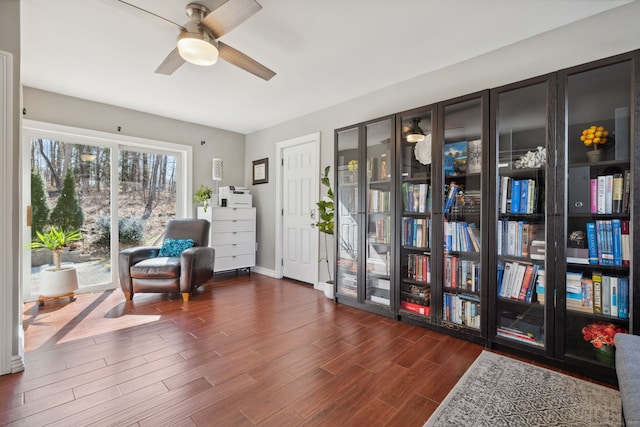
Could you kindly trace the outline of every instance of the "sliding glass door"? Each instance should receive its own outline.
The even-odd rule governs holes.
[[[137,139],[132,142],[93,138],[80,135],[52,133],[47,131],[25,130],[23,168],[27,176],[23,176],[23,200],[26,210],[23,238],[25,243],[38,241],[38,233],[46,233],[53,228],[66,230],[80,230],[82,238],[65,248],[62,254],[62,267],[74,266],[78,274],[78,293],[116,288],[118,284],[116,261],[118,250],[132,246],[157,244],[161,239],[168,219],[188,215],[185,199],[187,180],[184,174],[189,150],[181,151],[174,146],[164,149]],[[23,301],[36,300],[42,293],[43,271],[52,268],[53,260],[52,253],[46,249],[25,250],[23,258]]]

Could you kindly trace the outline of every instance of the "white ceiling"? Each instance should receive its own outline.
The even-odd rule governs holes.
[[[175,46],[177,31],[175,26],[124,9],[114,0],[22,0],[22,72],[22,84],[26,86],[246,134],[328,107],[393,84],[476,56],[624,4],[630,0],[299,0],[258,0],[264,8],[220,39],[275,71],[277,75],[267,82],[221,60],[210,68],[186,64],[170,76],[155,74],[154,70]],[[127,0],[136,5],[180,24],[186,23],[185,7],[189,0]],[[221,0],[201,0],[201,4],[214,8]]]

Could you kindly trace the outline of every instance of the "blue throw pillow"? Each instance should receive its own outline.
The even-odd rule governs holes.
[[[194,243],[192,239],[181,240],[169,238],[166,238],[163,243],[158,255],[160,257],[180,257],[181,253],[186,249],[193,247]]]

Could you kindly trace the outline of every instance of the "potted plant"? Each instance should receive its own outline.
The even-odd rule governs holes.
[[[68,266],[62,267],[61,262],[63,249],[71,244],[82,239],[82,235],[80,230],[69,230],[65,231],[61,228],[52,227],[46,232],[36,232],[37,241],[27,244],[26,247],[30,249],[49,249],[52,253],[54,266],[43,270],[41,278],[40,291],[41,296],[48,297],[73,294],[78,288],[77,272],[74,266]]]
[[[198,205],[203,204],[204,212],[206,213],[210,200],[212,196],[212,189],[204,184],[201,184],[198,190],[194,194],[193,201]]]
[[[327,193],[325,197],[316,203],[319,214],[319,221],[315,224],[318,228],[320,232],[324,234],[325,252],[325,256],[319,260],[321,262],[326,262],[328,275],[329,279],[325,285],[325,295],[329,298],[333,298],[333,282],[331,274],[328,245],[328,240],[327,235],[334,235],[334,197],[329,178],[330,166],[326,166],[320,182],[327,188]]]

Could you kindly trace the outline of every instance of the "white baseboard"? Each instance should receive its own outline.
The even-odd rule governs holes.
[[[282,278],[282,276],[278,277],[277,273],[275,270],[263,268],[263,267],[256,266],[251,268],[251,271],[260,274],[268,276],[274,278]]]

